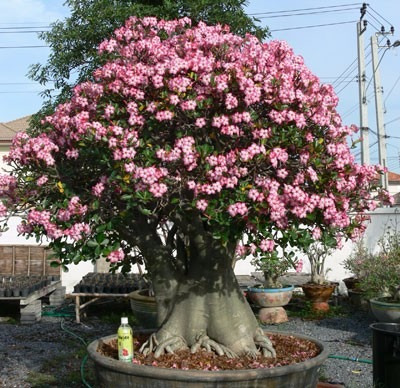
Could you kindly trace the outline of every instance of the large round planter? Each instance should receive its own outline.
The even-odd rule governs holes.
[[[373,298],[375,299],[370,299],[370,305],[371,311],[374,316],[377,320],[381,322],[396,323],[400,323],[400,303],[386,302],[384,300],[377,298]]]
[[[149,289],[143,289],[141,290],[137,290],[130,293],[129,296],[131,308],[136,320],[137,325],[143,328],[150,329],[155,329],[158,327],[157,322],[157,306],[156,301],[154,296],[149,296]]]
[[[400,355],[399,351],[400,335],[400,324],[396,323],[374,323],[369,326],[373,332],[372,349],[373,347],[373,379],[374,387],[379,387],[394,388],[399,386],[400,376]]]
[[[301,286],[305,295],[307,299],[311,301],[312,309],[315,311],[329,311],[329,306],[328,302],[338,283],[323,284],[323,285],[311,283],[306,283]]]
[[[287,313],[283,307],[288,304],[292,296],[294,286],[274,289],[269,288],[249,287],[247,293],[248,300],[256,306],[260,308],[258,312],[258,317],[261,322],[266,324],[281,323],[288,321]]]
[[[232,371],[201,371],[160,368],[121,362],[103,355],[97,352],[99,341],[107,342],[117,337],[114,335],[102,338],[91,343],[88,347],[88,352],[95,365],[95,371],[98,383],[96,387],[103,388],[117,387],[122,388],[191,388],[219,388],[223,387],[230,388],[300,388],[313,388],[317,385],[319,368],[328,357],[328,351],[321,342],[306,336],[290,333],[279,333],[313,341],[321,349],[321,353],[316,357],[300,363],[279,367],[264,369],[238,370]]]

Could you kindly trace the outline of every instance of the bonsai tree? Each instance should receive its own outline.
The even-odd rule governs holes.
[[[311,278],[310,283],[322,285],[328,283],[326,279],[326,275],[329,269],[325,269],[325,262],[327,258],[333,253],[333,249],[332,249],[325,245],[318,242],[315,242],[308,247],[307,251],[304,252],[309,260],[310,264]]]
[[[28,236],[46,237],[63,266],[105,256],[114,266],[128,271],[139,255],[145,262],[157,298],[160,328],[143,347],[142,352],[155,351],[155,356],[187,347],[195,351],[203,347],[231,356],[244,354],[274,356],[274,349],[260,328],[238,285],[232,266],[234,254],[253,254],[265,260],[278,248],[285,251],[294,247],[305,247],[315,240],[326,238],[334,245],[343,238],[358,236],[363,229],[364,212],[376,206],[370,191],[379,168],[356,165],[345,140],[356,128],[344,126],[336,110],[337,99],[331,86],[321,84],[285,42],[261,43],[255,36],[240,37],[229,32],[228,27],[199,24],[193,28],[188,18],[172,21],[131,17],[98,47],[105,64],[94,72],[94,80],[76,85],[72,98],[28,133],[17,133],[6,161],[13,167],[12,175],[1,177],[0,189],[3,200],[0,215],[18,214],[24,217],[18,231]]]
[[[299,268],[300,261],[295,258],[294,252],[288,252],[283,255],[279,255],[279,253],[275,250],[267,254],[263,253],[259,255],[255,255],[252,259],[252,264],[258,269],[262,271],[264,278],[262,288],[281,288],[284,286],[278,278],[285,274],[289,269],[296,269],[296,273]]]
[[[361,239],[352,254],[345,262],[346,268],[352,271],[357,277],[359,288],[367,298],[386,298],[386,301],[400,303],[400,233],[396,224],[395,228],[387,227],[383,236],[379,240],[377,244],[377,252],[371,253]]]

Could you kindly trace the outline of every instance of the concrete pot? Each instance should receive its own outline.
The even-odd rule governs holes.
[[[91,343],[88,347],[89,357],[94,361],[97,380],[97,387],[102,388],[116,387],[121,388],[196,388],[200,387],[205,388],[277,388],[313,388],[317,385],[319,369],[328,356],[328,352],[322,343],[309,337],[291,333],[279,333],[283,335],[288,335],[313,341],[321,349],[321,353],[316,357],[300,363],[267,369],[261,369],[226,371],[196,371],[160,368],[126,363],[107,357],[97,352],[99,341],[107,342],[116,339],[115,335],[102,338]]]
[[[377,320],[381,322],[396,323],[400,323],[400,303],[389,302],[385,302],[385,299],[375,298],[370,300],[370,305],[371,311],[374,316]]]
[[[294,286],[287,287],[274,289],[268,288],[249,287],[247,293],[247,297],[249,301],[259,308],[258,313],[258,317],[261,322],[265,324],[274,324],[286,322],[288,321],[287,313],[283,307],[288,304],[292,296]]]

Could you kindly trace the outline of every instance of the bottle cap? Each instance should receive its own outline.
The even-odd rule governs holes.
[[[121,324],[128,324],[128,318],[126,317],[121,317]]]

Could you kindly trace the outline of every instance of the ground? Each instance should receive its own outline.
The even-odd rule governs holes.
[[[125,302],[116,303],[113,301],[91,306],[82,324],[75,324],[73,317],[43,317],[42,322],[31,325],[20,325],[13,310],[0,305],[0,316],[6,315],[14,319],[9,323],[0,323],[0,387],[36,388],[55,387],[65,388],[84,387],[80,372],[80,368],[85,355],[85,345],[72,333],[89,342],[99,337],[115,333],[119,323],[120,316],[129,310],[129,305]],[[351,306],[350,313],[343,307],[344,314],[340,314],[340,308],[334,308],[332,316],[317,320],[310,320],[311,316],[307,313],[302,300],[294,298],[289,307],[289,322],[269,327],[269,329],[308,335],[325,342],[330,354],[372,360],[371,341],[372,334],[369,325],[372,321],[368,314]],[[319,380],[344,383],[347,388],[359,388],[372,387],[372,364],[334,359],[329,359],[324,363]],[[84,377],[91,386],[95,387],[95,383],[92,364],[89,359],[84,368]],[[130,323],[134,319],[130,316]]]

